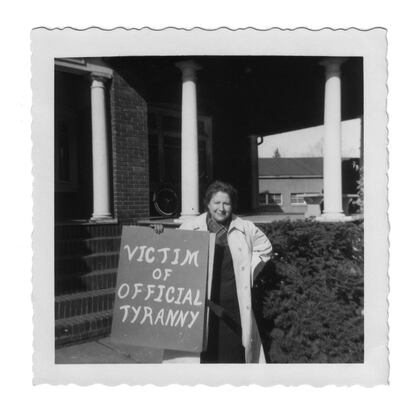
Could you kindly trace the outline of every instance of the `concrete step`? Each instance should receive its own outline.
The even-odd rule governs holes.
[[[55,320],[66,319],[82,315],[112,310],[115,296],[115,288],[106,288],[108,289],[97,290],[61,295],[55,297]]]
[[[111,269],[94,271],[87,273],[83,273],[65,274],[57,276],[55,283],[55,294],[58,295],[69,294],[94,290],[98,290],[110,288],[114,288],[116,286],[117,268],[109,268]]]
[[[92,254],[111,252],[119,251],[120,243],[120,237],[116,236],[109,237],[98,237],[85,239],[81,238],[58,240],[55,241],[55,256],[58,257],[74,255],[82,256]]]
[[[56,279],[63,275],[78,273],[88,273],[94,271],[113,269],[118,267],[119,251],[116,251],[86,255],[72,255],[57,257],[55,259],[55,271]]]
[[[110,334],[112,321],[112,311],[102,311],[100,312],[75,317],[56,320],[55,325],[55,346],[58,348],[69,344],[73,344],[85,341],[89,341],[94,339],[106,337]]]

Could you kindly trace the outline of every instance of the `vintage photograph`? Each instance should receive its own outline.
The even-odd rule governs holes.
[[[289,43],[295,33],[272,33],[286,40],[281,46],[258,47],[257,38],[270,39],[267,33],[173,33],[185,43],[177,42],[175,51],[158,47],[163,34],[136,32],[144,52],[119,49],[114,31],[114,51],[105,53],[109,34],[42,31],[32,34],[40,48],[49,36],[59,45],[72,36],[74,46],[49,54],[34,70],[47,64],[48,87],[45,99],[49,119],[43,121],[48,134],[42,138],[49,157],[47,175],[51,217],[47,217],[49,235],[48,252],[51,261],[46,278],[48,312],[37,316],[48,318],[48,352],[36,356],[47,356],[49,367],[65,371],[74,365],[119,367],[157,364],[157,370],[175,371],[172,364],[190,364],[194,371],[224,363],[229,373],[259,366],[265,373],[313,364],[333,374],[336,366],[358,371],[370,364],[371,327],[367,319],[378,306],[386,328],[385,267],[376,287],[366,285],[372,261],[386,245],[386,187],[381,185],[387,162],[381,157],[386,137],[386,114],[372,105],[373,100],[385,107],[385,49],[382,30],[366,31],[296,33],[304,43]],[[380,359],[386,370],[386,338],[384,334]],[[376,173],[380,177],[373,200],[368,194],[376,189],[371,178]],[[227,41],[227,48],[212,42],[219,34]],[[34,94],[34,108],[47,111]],[[84,38],[97,48],[78,47]],[[378,225],[379,236],[372,235],[373,223]],[[240,37],[250,41],[239,47]],[[365,38],[362,47],[355,40]],[[376,95],[372,86],[381,86]],[[200,35],[202,43],[193,42]]]

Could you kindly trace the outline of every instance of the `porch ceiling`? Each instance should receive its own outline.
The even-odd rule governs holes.
[[[135,57],[107,58],[106,61],[118,71],[150,103],[164,103],[179,107],[181,103],[181,72],[175,65],[180,60],[193,59],[203,67],[198,73],[197,87],[199,111],[213,116],[213,120],[237,126],[238,133],[245,135],[251,134],[266,135],[319,125],[323,123],[324,84],[325,80],[324,69],[319,63],[322,57],[267,56],[171,56],[167,57]],[[360,117],[363,112],[363,58],[351,57],[342,66],[342,120]]]

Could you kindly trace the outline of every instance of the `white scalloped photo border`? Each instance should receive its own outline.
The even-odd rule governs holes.
[[[167,28],[163,30],[153,30],[149,28],[104,30],[92,28],[86,30],[37,28],[32,31],[32,88],[33,94],[32,121],[34,193],[33,271],[34,339],[33,370],[35,383],[88,385],[98,383],[109,385],[128,384],[144,384],[167,385],[173,384],[240,385],[252,384],[265,385],[361,385],[370,386],[387,383],[389,374],[388,353],[388,241],[389,227],[387,213],[388,156],[387,149],[387,50],[386,29],[359,30],[354,28],[334,30],[329,28],[314,31],[305,28],[257,30],[252,28],[233,30],[222,28],[215,30]],[[53,200],[54,196],[53,163],[54,75],[54,58],[65,57],[137,56],[135,55],[189,55],[346,56],[362,56],[364,60],[364,240],[365,252],[364,275],[364,307],[365,329],[364,364],[354,364],[185,365],[113,364],[55,365],[54,360],[54,221]]]

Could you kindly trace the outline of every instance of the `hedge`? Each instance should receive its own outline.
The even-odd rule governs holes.
[[[263,273],[257,278],[254,289],[255,307],[269,361],[275,363],[363,363],[364,355],[363,282],[363,222],[331,223],[323,223],[306,220],[304,221],[279,221],[262,227],[272,243],[277,255],[267,265]]]

